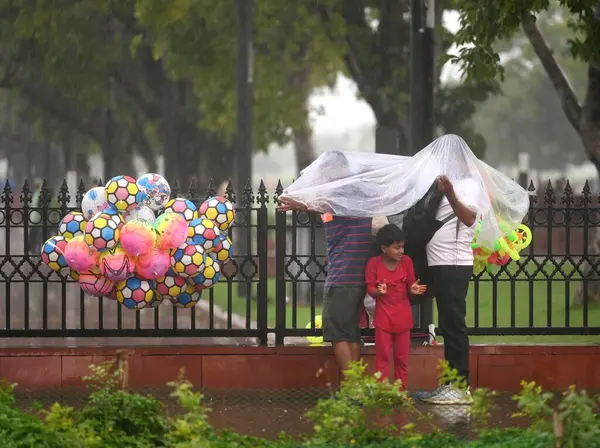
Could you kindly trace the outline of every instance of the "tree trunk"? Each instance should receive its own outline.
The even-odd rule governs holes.
[[[588,69],[588,86],[581,116],[580,135],[587,155],[600,174],[600,61],[592,61]],[[587,298],[588,303],[595,302],[600,302],[600,277],[594,268],[600,262],[600,230],[595,230],[589,239],[588,254],[583,267],[583,281],[579,286],[572,300],[572,306],[582,306]]]

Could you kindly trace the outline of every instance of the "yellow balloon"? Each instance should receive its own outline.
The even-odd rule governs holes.
[[[308,336],[307,339],[311,344],[311,345],[315,345],[322,344],[323,342],[323,337],[321,336]],[[319,329],[322,328],[322,317],[321,315],[317,315],[316,317],[315,315],[315,323],[314,327]],[[304,327],[307,329],[311,329],[311,322],[310,322]]]

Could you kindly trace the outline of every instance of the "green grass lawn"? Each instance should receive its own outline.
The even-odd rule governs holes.
[[[506,274],[500,276],[496,282],[492,282],[490,277],[486,275],[481,280],[472,282],[468,298],[467,318],[469,327],[475,327],[476,308],[478,311],[478,327],[489,328],[494,326],[494,308],[496,312],[496,327],[511,327],[511,308],[515,310],[514,327],[528,327],[532,318],[534,327],[548,327],[548,310],[550,310],[550,324],[554,327],[580,327],[584,325],[582,308],[574,309],[569,307],[568,298],[574,294],[579,283],[577,274],[572,274],[571,267],[563,267],[563,271],[572,276],[570,280],[559,274],[552,275],[552,280],[547,280],[544,272],[534,272],[535,266],[530,264],[527,270],[532,275],[536,275],[532,286],[523,272],[512,282]],[[535,342],[600,342],[600,336],[472,336],[472,342],[510,342],[514,343]],[[247,299],[238,297],[236,284],[219,283],[212,291],[215,304],[243,317],[247,315]],[[286,323],[288,328],[303,328],[311,319],[311,311],[309,306],[298,306],[296,310],[296,321],[294,326],[292,304],[286,306]],[[268,278],[268,323],[272,329],[275,324],[275,278]],[[592,303],[588,308],[588,327],[600,327],[600,306]],[[250,318],[256,320],[256,301],[252,300],[250,306]],[[251,294],[254,299],[257,294],[257,284],[254,283]],[[321,314],[321,306],[316,306],[315,315]],[[546,274],[550,275],[556,267],[546,269]],[[291,281],[288,285],[288,297],[291,297]],[[497,292],[495,303],[493,299],[494,288]],[[477,288],[479,299],[476,304],[475,297]],[[228,295],[232,297],[229,306]],[[203,297],[208,300],[208,294]]]

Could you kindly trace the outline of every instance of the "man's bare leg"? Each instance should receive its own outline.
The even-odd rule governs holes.
[[[349,368],[349,364],[353,361],[353,354],[350,343],[345,341],[332,342],[332,344],[334,353],[339,369],[343,372]]]
[[[349,365],[351,362],[355,362],[359,361],[360,357],[360,344],[356,343],[352,343],[344,341],[337,342],[332,342],[334,354],[340,370],[342,373],[349,369]]]
[[[349,343],[352,356],[352,361],[357,363],[360,359],[361,351],[361,344],[357,343]]]

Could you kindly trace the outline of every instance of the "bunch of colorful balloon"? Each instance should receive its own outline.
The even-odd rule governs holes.
[[[220,280],[222,264],[232,257],[232,243],[225,232],[234,220],[233,205],[223,197],[210,197],[198,209],[194,203],[184,198],[170,199],[171,190],[167,181],[159,174],[145,174],[136,180],[128,176],[118,176],[110,180],[105,187],[95,187],[88,191],[83,198],[80,211],[69,212],[59,223],[58,235],[47,240],[42,248],[42,261],[55,271],[70,274],[87,294],[115,299],[129,309],[140,309],[159,306],[164,299],[169,299],[175,307],[194,307],[200,299],[202,291],[215,285]]]
[[[510,260],[518,261],[520,258],[520,251],[528,247],[531,243],[532,239],[531,230],[524,224],[519,225],[516,229],[511,231],[505,222],[499,221],[500,228],[506,236],[496,240],[493,248],[480,246],[477,242],[481,224],[478,225],[475,236],[471,244],[474,255],[474,271],[477,275],[485,270],[493,274],[498,272],[501,266],[508,264]]]

